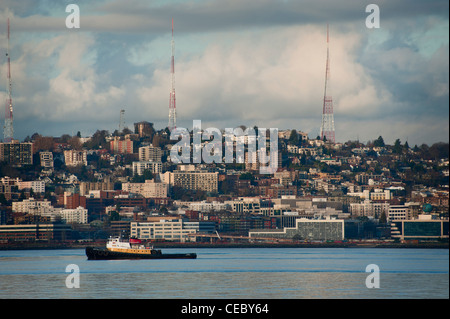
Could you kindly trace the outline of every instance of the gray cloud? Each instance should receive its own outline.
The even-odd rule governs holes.
[[[201,119],[206,126],[233,127],[241,124],[300,129],[315,137],[319,131],[325,66],[325,24],[331,24],[331,49],[332,87],[335,104],[336,136],[341,142],[358,137],[364,141],[383,135],[387,142],[399,138],[413,144],[430,143],[448,139],[448,1],[379,1],[382,29],[365,29],[365,2],[345,1],[191,1],[153,5],[146,1],[79,1],[82,17],[80,30],[66,30],[64,6],[60,1],[34,1],[35,6],[22,6],[13,1],[3,1],[6,10],[0,9],[0,27],[8,13],[15,12],[12,17],[14,37],[12,45],[13,97],[15,104],[15,130],[19,139],[36,132],[56,136],[81,130],[83,135],[91,134],[97,129],[115,130],[118,125],[120,109],[125,108],[127,125],[144,119],[153,122],[159,129],[167,125],[170,51],[170,19],[175,18],[177,104],[179,125],[191,127],[193,119]],[[4,99],[4,81],[0,81],[0,100]],[[5,37],[3,32],[0,36],[0,50],[4,50]],[[0,75],[4,73],[6,64],[2,61]]]

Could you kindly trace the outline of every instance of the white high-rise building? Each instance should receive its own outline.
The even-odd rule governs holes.
[[[88,210],[80,206],[75,209],[64,209],[60,211],[60,213],[61,219],[67,223],[74,223],[87,224],[88,222]]]
[[[144,146],[139,148],[139,161],[144,162],[148,161],[155,162],[161,162],[162,155],[163,153],[160,147],[155,147],[152,145],[148,145],[150,146]]]
[[[149,170],[153,173],[160,173],[162,170],[162,163],[160,162],[144,161],[140,161],[138,162],[133,162],[132,165],[133,175],[142,175],[145,170]]]

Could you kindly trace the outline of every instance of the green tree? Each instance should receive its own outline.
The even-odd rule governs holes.
[[[299,143],[299,137],[297,132],[294,128],[291,132],[288,142],[288,144],[293,145],[298,145]]]
[[[429,147],[429,154],[428,156],[432,159],[439,159],[448,158],[449,156],[449,143],[439,142],[438,142]]]
[[[107,148],[108,144],[106,141],[106,137],[109,133],[105,130],[97,130],[93,135],[91,139],[84,144],[84,146],[90,149],[96,149],[103,148],[103,149]]]
[[[122,132],[123,135],[132,134],[134,133],[127,127],[125,127]]]
[[[399,154],[402,153],[402,149],[403,149],[401,144],[400,139],[396,139],[396,140],[393,147],[393,151],[395,154]]]
[[[109,220],[112,221],[120,221],[121,219],[121,217],[118,212],[114,211],[111,211],[110,213]]]
[[[385,145],[384,141],[382,137],[383,136],[379,136],[374,142],[374,144],[373,142],[374,147],[384,147]]]
[[[143,171],[142,175],[139,175],[135,174],[132,179],[132,182],[135,183],[143,183],[147,180],[149,180],[153,179],[153,173],[151,172],[152,171],[147,169]]]
[[[250,181],[254,180],[254,177],[252,173],[248,172],[241,174],[239,177],[240,180],[250,180]]]
[[[407,141],[406,141],[404,145],[405,146],[403,146],[406,151],[409,150],[409,145]]]

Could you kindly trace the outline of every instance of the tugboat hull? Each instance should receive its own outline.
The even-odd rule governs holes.
[[[93,247],[86,247],[86,254],[89,260],[104,260],[127,259],[194,259],[198,256],[194,253],[180,254],[163,254],[158,250],[154,250],[150,253],[143,254],[137,253],[132,253],[112,251],[105,249],[101,249]]]

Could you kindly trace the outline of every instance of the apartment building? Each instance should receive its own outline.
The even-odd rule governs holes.
[[[380,218],[381,214],[383,213],[387,216],[390,206],[389,202],[374,202],[368,199],[367,199],[359,203],[350,203],[350,212],[352,216],[365,216],[369,217]]]
[[[84,196],[88,195],[91,190],[100,190],[105,191],[114,189],[114,184],[111,182],[80,182],[79,189],[80,191],[80,195]]]
[[[113,153],[120,154],[133,154],[133,142],[131,139],[127,138],[123,139],[122,137],[114,137],[114,139],[110,141],[110,149]]]
[[[11,178],[7,176],[0,178],[0,185],[4,186],[4,190],[0,192],[11,192],[12,190],[11,188],[15,186],[19,192],[20,191],[26,189],[31,189],[33,192],[38,193],[44,193],[45,191],[45,182],[40,180],[36,181],[23,181],[19,178]]]
[[[56,221],[59,217],[63,221],[67,223],[87,223],[88,217],[88,210],[82,207],[72,208],[74,209],[68,209],[56,208],[52,206],[50,202],[46,200],[38,201],[33,198],[29,198],[20,202],[12,202],[12,210],[15,212],[19,212],[31,214],[38,216],[47,217],[52,221]]]
[[[146,146],[140,147],[138,151],[139,155],[139,161],[144,162],[149,162],[147,161],[156,162],[161,162],[161,157],[162,159],[163,152],[160,147],[154,147],[153,145],[150,145]]]
[[[59,214],[60,215],[62,220],[66,223],[74,223],[87,224],[88,222],[88,210],[80,206],[74,209],[62,209]]]
[[[132,167],[133,175],[142,175],[146,169],[154,173],[158,173],[162,172],[162,163],[160,162],[144,161],[140,161],[138,162],[134,162],[132,163]]]
[[[192,165],[181,165],[178,169],[172,172],[167,172],[161,175],[164,182],[172,186],[177,186],[187,190],[200,190],[208,192],[216,193],[218,190],[218,172],[209,172],[205,170],[197,169]]]
[[[156,182],[153,180],[146,180],[145,183],[122,183],[122,190],[131,193],[141,194],[144,198],[162,198],[167,197],[168,191],[168,184],[160,182]]]
[[[80,151],[76,150],[65,150],[64,153],[65,165],[68,166],[75,166],[82,165],[86,166],[87,164],[87,151],[85,150]]]
[[[52,203],[46,199],[39,201],[35,199],[32,197],[29,198],[19,202],[13,202],[12,205],[12,211],[14,212],[31,213],[35,213],[41,215],[43,211],[49,210],[54,207],[50,204]]]
[[[0,162],[5,162],[11,165],[19,165],[17,166],[26,165],[33,165],[33,143],[19,143],[18,141],[14,141],[10,143],[0,143]]]
[[[52,168],[54,167],[53,154],[52,152],[40,152],[40,163],[41,167],[46,168]]]
[[[45,193],[45,182],[43,181],[38,181],[40,180],[36,181],[19,181],[17,182],[18,190],[29,189],[30,189],[35,193]]]

